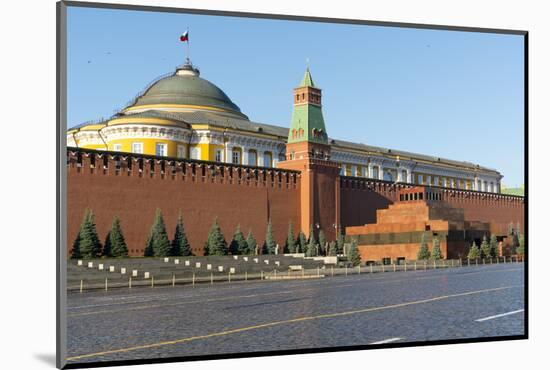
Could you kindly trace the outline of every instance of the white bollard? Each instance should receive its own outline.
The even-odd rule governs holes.
[[[108,280],[109,279],[105,278],[105,291],[109,290],[108,289]]]
[[[195,284],[195,274],[193,271],[192,280],[192,286],[196,285]]]
[[[175,286],[175,274],[173,274],[172,277],[172,286]]]
[[[83,281],[81,278],[80,283],[80,293],[84,292],[83,291]]]
[[[130,275],[128,285],[129,289],[133,288],[132,287],[132,278]]]

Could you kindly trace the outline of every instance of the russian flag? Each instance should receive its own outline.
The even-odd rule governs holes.
[[[187,31],[180,36],[180,41],[185,42],[189,40],[189,36],[188,34],[189,32]]]

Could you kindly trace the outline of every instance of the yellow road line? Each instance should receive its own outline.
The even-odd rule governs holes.
[[[76,317],[100,314],[124,312],[135,310],[139,310],[163,307],[212,302],[224,301],[237,299],[254,298],[265,296],[289,294],[307,291],[317,290],[327,286],[318,285],[314,288],[300,289],[282,291],[278,292],[262,293],[247,295],[233,296],[217,298],[211,298],[199,300],[170,303],[163,303],[130,307],[128,307],[117,309],[93,311],[69,314],[68,317]],[[377,280],[385,280],[375,283],[392,283],[407,282],[419,280],[434,279],[444,276],[439,274],[409,279],[399,279],[387,280],[381,277],[367,277],[368,281]],[[493,270],[487,271],[467,272],[466,275],[494,272],[500,272],[522,270],[515,268],[513,269]],[[328,288],[340,288],[353,286],[354,284],[329,285]],[[131,302],[120,303],[125,305],[136,304]],[[353,280],[348,278],[348,281]]]
[[[504,290],[523,286],[508,286],[467,292],[441,296],[432,298],[384,306],[354,310],[336,313],[323,314],[312,316],[299,317],[292,319],[272,322],[245,327],[224,331],[203,335],[173,340],[160,342],[137,346],[74,356],[65,358],[70,361],[93,357],[153,348],[190,342],[198,340],[228,335],[280,325],[323,319],[339,317],[384,310],[404,307],[414,305],[428,303],[458,297]]]

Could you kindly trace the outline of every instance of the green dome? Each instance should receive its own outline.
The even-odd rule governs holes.
[[[204,79],[199,77],[199,71],[190,64],[186,64],[177,68],[176,73],[155,82],[140,95],[131,106],[137,108],[140,106],[154,104],[167,104],[190,105],[211,107],[228,110],[242,117],[247,118],[241,111],[222,90],[210,82]]]

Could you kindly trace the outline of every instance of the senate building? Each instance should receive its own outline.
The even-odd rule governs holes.
[[[99,234],[106,235],[114,217],[121,219],[130,256],[143,256],[151,222],[158,208],[162,211],[170,234],[179,215],[183,215],[186,230],[193,253],[201,256],[210,225],[216,219],[228,238],[236,227],[251,233],[262,243],[269,223],[277,244],[284,245],[289,227],[296,234],[301,230],[306,236],[323,231],[328,240],[334,240],[340,230],[347,240],[355,239],[363,262],[383,261],[387,263],[415,258],[421,241],[433,246],[433,240],[437,239],[444,258],[465,258],[472,243],[479,244],[484,237],[494,236],[499,242],[501,255],[512,254],[510,224],[524,227],[524,197],[502,193],[502,175],[496,170],[478,164],[426,154],[420,154],[364,144],[329,136],[331,123],[324,120],[322,109],[322,90],[316,85],[308,67],[298,85],[288,90],[294,104],[279,108],[292,112],[291,120],[277,125],[254,122],[218,87],[202,77],[197,67],[188,60],[173,72],[154,80],[127,106],[109,119],[81,124],[67,129],[68,240],[74,240],[78,233],[80,221],[86,209],[93,210]]]
[[[442,158],[433,155],[412,153],[398,150],[367,145],[328,136],[321,110],[322,102],[321,91],[316,87],[308,68],[294,95],[294,108],[290,132],[288,123],[272,125],[250,121],[246,115],[220,88],[200,76],[199,69],[188,62],[176,68],[175,72],[153,81],[125,108],[111,118],[101,122],[86,123],[70,128],[67,133],[67,146],[121,152],[149,154],[164,157],[184,158],[265,167],[274,167],[292,153],[286,153],[286,144],[297,140],[304,136],[317,137],[327,142],[331,148],[331,159],[341,164],[341,174],[345,176],[361,177],[414,184],[499,193],[502,175],[498,171],[473,163]],[[304,132],[299,123],[309,119],[315,124],[311,132]]]

